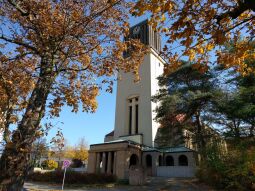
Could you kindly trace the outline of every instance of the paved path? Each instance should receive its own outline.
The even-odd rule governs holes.
[[[201,184],[196,181],[196,179],[190,179],[170,178],[166,178],[155,177],[151,178],[148,178],[147,183],[143,186],[118,186],[103,188],[97,187],[99,188],[86,188],[86,187],[74,189],[69,188],[65,188],[64,190],[73,191],[135,191],[133,190],[142,191],[214,191],[216,190],[212,189],[205,185]],[[48,190],[61,190],[61,186],[57,185],[54,185],[40,184],[28,182],[29,183],[25,183],[25,186],[24,186],[27,191]]]

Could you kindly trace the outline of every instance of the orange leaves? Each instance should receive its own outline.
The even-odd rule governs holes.
[[[86,161],[88,158],[88,147],[86,142],[84,138],[81,138],[75,146],[67,146],[64,152],[64,157],[74,159],[80,159],[82,161]]]
[[[164,56],[169,59],[169,67],[170,67],[169,71],[178,68],[179,61],[183,59],[193,61],[203,65],[208,64],[212,57],[216,56],[218,60],[222,64],[224,64],[228,67],[233,67],[237,69],[237,71],[245,75],[251,72],[255,72],[254,68],[248,67],[245,63],[246,59],[250,60],[252,58],[251,54],[252,50],[248,42],[253,40],[255,19],[254,11],[251,11],[251,0],[244,1],[246,8],[242,7],[239,1],[232,0],[226,1],[219,0],[211,1],[187,0],[188,1],[176,0],[168,0],[164,1],[160,0],[139,0],[131,12],[138,16],[147,11],[151,14],[150,23],[153,27],[159,30],[169,38],[167,41],[167,48],[164,48]],[[221,54],[219,50],[227,44],[230,43],[236,44],[241,38],[246,38],[244,47],[239,47],[237,53],[238,56],[231,55],[231,58],[227,58],[224,53]],[[217,48],[218,53],[214,54]]]
[[[254,42],[248,42],[248,41],[244,39],[244,40],[237,42],[234,44],[231,45],[234,47],[234,51],[218,51],[217,56],[218,54],[218,62],[224,65],[228,68],[233,67],[239,72],[244,75],[246,75],[250,73],[255,73],[254,68],[250,63],[254,62],[255,59]]]
[[[81,58],[79,59],[83,66],[85,66],[89,65],[91,61],[91,57],[89,55],[83,54],[79,57]]]
[[[99,87],[103,86],[97,78],[106,77],[110,77],[121,70],[126,71],[133,71],[136,75],[142,59],[144,47],[138,42],[133,41],[127,42],[123,42],[123,36],[128,34],[129,29],[128,18],[128,10],[131,5],[129,2],[123,1],[114,5],[114,1],[75,1],[71,0],[63,1],[53,1],[45,0],[40,1],[28,0],[21,3],[21,7],[30,15],[26,16],[6,1],[0,9],[0,13],[4,18],[6,22],[1,25],[1,36],[8,37],[10,40],[3,42],[7,44],[14,44],[18,45],[13,49],[9,51],[15,56],[23,58],[17,59],[13,58],[15,61],[8,70],[3,69],[3,73],[14,72],[10,79],[7,75],[6,84],[16,91],[15,96],[19,96],[25,99],[16,98],[11,99],[24,110],[28,102],[27,97],[37,86],[37,80],[44,80],[50,76],[39,76],[42,68],[41,61],[43,59],[47,60],[47,66],[51,76],[56,76],[53,87],[50,91],[52,101],[48,104],[51,116],[58,116],[63,105],[66,104],[72,107],[74,112],[78,111],[80,104],[84,110],[94,112],[97,106],[96,97],[99,91]],[[124,59],[123,52],[126,51],[128,46],[134,46],[134,50],[131,57]],[[0,56],[0,60],[4,62],[8,61],[9,57],[5,56]],[[3,29],[4,24],[9,26]],[[2,51],[5,47],[0,47]]]
[[[97,108],[97,103],[96,98],[99,93],[99,91],[98,87],[94,86],[90,87],[87,88],[85,86],[81,91],[81,98],[83,105],[83,110],[86,111],[90,110],[94,113]],[[91,107],[88,107],[89,106]]]
[[[103,52],[103,50],[101,46],[99,45],[97,48],[97,54],[101,55]]]

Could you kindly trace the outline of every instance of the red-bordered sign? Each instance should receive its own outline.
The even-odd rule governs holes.
[[[67,160],[64,160],[63,163],[63,168],[67,168],[71,165],[71,161]]]

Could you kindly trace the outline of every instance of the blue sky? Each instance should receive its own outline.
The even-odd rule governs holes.
[[[83,112],[73,113],[71,112],[71,108],[64,106],[59,118],[57,118],[51,121],[55,127],[51,129],[47,138],[49,141],[56,133],[57,127],[61,128],[64,136],[68,143],[68,144],[73,145],[77,143],[80,138],[84,137],[86,141],[90,144],[99,143],[103,142],[105,134],[111,132],[114,128],[116,97],[116,89],[117,85],[115,82],[113,89],[113,93],[109,93],[101,91],[97,99],[98,103],[98,108],[96,112],[92,114]],[[146,19],[147,17],[146,15],[138,18],[130,18],[130,22],[131,26],[136,24]]]

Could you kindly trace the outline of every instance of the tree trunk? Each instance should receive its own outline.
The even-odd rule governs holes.
[[[200,114],[198,111],[195,115],[197,130],[196,140],[198,147],[198,151],[201,155],[201,159],[203,158],[202,155],[204,154],[202,154],[204,150],[206,142],[205,143],[203,132],[204,134],[203,129],[203,127],[200,120]]]
[[[236,139],[239,139],[240,137],[240,122],[235,122],[237,121],[233,120],[234,130],[234,135]]]
[[[251,125],[250,129],[248,130],[250,131],[249,134],[250,137],[254,137],[254,135],[255,125]]]
[[[38,137],[37,134],[39,130],[39,124],[45,113],[45,109],[46,101],[55,78],[52,67],[53,64],[47,59],[43,58],[41,60],[41,67],[40,71],[39,78],[31,95],[28,105],[20,123],[17,128],[12,135],[12,139],[11,143],[6,144],[3,154],[0,161],[0,182],[3,186],[2,190],[13,191],[18,191],[22,190],[23,185],[29,169],[29,162],[31,151],[31,146],[34,141]]]

